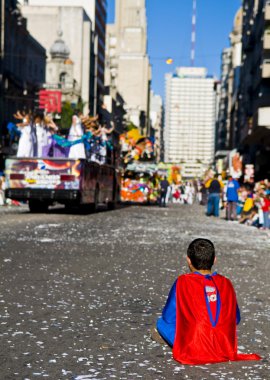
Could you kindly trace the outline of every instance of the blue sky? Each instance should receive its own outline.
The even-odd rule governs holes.
[[[190,63],[192,0],[146,0],[148,25],[148,51],[152,68],[152,87],[156,94],[164,95],[164,77],[165,73],[174,71],[175,67],[180,66],[188,66]],[[197,0],[197,36],[195,65],[207,67],[208,73],[220,77],[220,59],[222,48],[229,46],[229,41],[228,36],[231,31],[235,14],[238,9],[241,5],[241,0]],[[108,0],[108,23],[113,22],[114,18],[114,0]],[[175,62],[171,65],[166,65],[166,57],[172,57]]]

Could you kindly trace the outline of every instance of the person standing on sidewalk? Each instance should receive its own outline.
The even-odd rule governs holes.
[[[206,185],[205,185],[208,190],[208,194],[207,209],[206,215],[209,216],[214,215],[212,216],[218,217],[219,215],[219,210],[220,196],[223,186],[218,179],[218,175],[216,173],[211,181],[208,181]]]
[[[238,191],[240,187],[239,182],[231,176],[230,176],[228,180],[226,194],[227,200],[226,219],[232,221],[236,220],[236,208],[238,200]]]
[[[262,200],[262,204],[263,218],[263,229],[268,230],[270,227],[269,210],[270,212],[270,196],[265,194]]]
[[[0,173],[0,206],[4,206],[6,204],[5,197],[5,178],[3,173],[1,171]]]
[[[159,184],[160,189],[160,193],[159,206],[162,207],[166,207],[166,198],[168,189],[170,185],[168,181],[166,175],[165,178],[164,176],[160,182],[160,186]]]

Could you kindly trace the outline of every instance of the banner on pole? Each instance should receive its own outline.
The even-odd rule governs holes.
[[[39,108],[41,109],[45,109],[47,112],[52,113],[61,113],[61,101],[62,95],[61,91],[47,90],[40,90],[39,93]]]

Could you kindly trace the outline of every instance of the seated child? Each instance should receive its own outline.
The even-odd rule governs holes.
[[[200,238],[192,241],[187,250],[187,261],[191,273],[179,276],[171,289],[161,317],[157,320],[157,330],[160,335],[173,349],[173,356],[175,360],[183,364],[203,364],[229,361],[250,360],[261,360],[257,354],[237,354],[237,345],[236,325],[240,322],[240,314],[234,289],[230,281],[223,276],[211,271],[212,267],[216,260],[215,255],[215,249],[213,243],[206,239]]]

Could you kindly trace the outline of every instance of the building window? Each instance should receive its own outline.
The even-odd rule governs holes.
[[[65,87],[67,77],[67,73],[66,72],[62,72],[59,77],[59,81],[63,87],[64,85]]]

